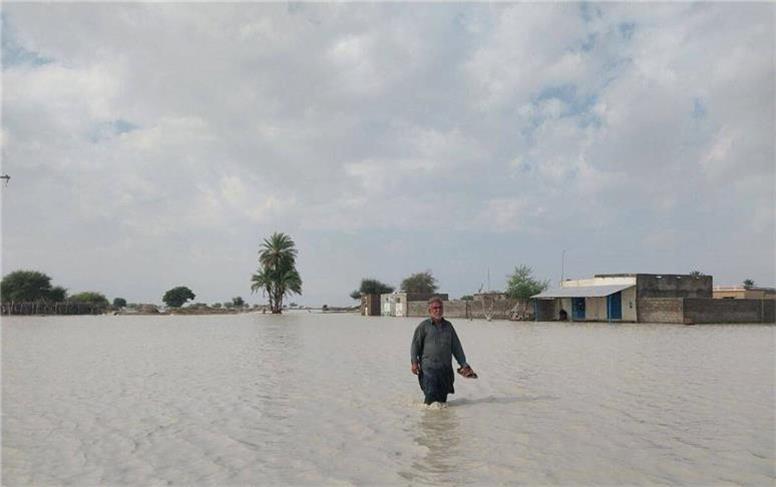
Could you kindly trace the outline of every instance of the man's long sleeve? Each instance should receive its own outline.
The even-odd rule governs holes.
[[[453,328],[452,337],[452,351],[453,355],[460,366],[466,366],[467,364],[465,355],[460,341],[454,329]]]
[[[415,364],[420,362],[423,345],[422,342],[423,341],[422,324],[416,328],[414,333],[411,345],[411,363]]]

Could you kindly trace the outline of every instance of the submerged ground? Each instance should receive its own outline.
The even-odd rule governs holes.
[[[617,484],[772,484],[776,481],[774,431],[774,326],[700,326],[525,323],[453,320],[468,358],[481,379],[458,381],[448,409],[425,410],[415,378],[409,372],[409,342],[418,319],[294,313],[285,315],[169,316],[8,317],[2,319],[2,472],[4,485],[76,484],[197,485],[276,484],[438,484],[442,483]]]

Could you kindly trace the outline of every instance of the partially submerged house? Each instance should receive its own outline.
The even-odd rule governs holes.
[[[727,297],[713,294],[713,276],[698,276],[686,274],[599,274],[590,279],[570,280],[563,281],[560,287],[548,290],[533,296],[536,321],[560,320],[694,324],[699,323],[773,323],[776,319],[776,299],[769,298],[767,293],[760,294],[758,299],[713,299]]]
[[[640,311],[640,306],[648,306],[647,299],[658,298],[712,298],[712,276],[694,276],[687,274],[597,274],[593,278],[563,281],[560,287],[549,289],[533,296],[536,321],[560,320],[583,321],[613,321],[636,322],[643,321]]]

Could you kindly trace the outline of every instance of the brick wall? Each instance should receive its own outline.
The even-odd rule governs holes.
[[[407,314],[408,317],[423,317],[428,316],[427,303],[420,301],[412,301],[408,303]],[[450,302],[445,302],[445,308],[449,303]]]
[[[766,299],[766,301],[763,305],[763,323],[776,324],[776,300],[770,299],[771,300]],[[770,304],[767,302],[770,301]]]
[[[467,307],[468,301],[454,300],[452,301],[446,301],[444,304],[444,315],[449,318],[468,318],[468,311]],[[422,316],[428,316],[428,311],[424,308],[425,314]]]
[[[741,300],[698,298],[644,298],[638,300],[638,322],[647,323],[774,323],[776,316],[776,300]]]
[[[650,274],[637,274],[637,296],[640,298],[665,298],[674,297],[697,298],[712,298],[713,281],[712,276],[701,276],[695,277],[687,275],[667,274],[662,275]]]
[[[468,318],[467,302],[458,300],[444,301],[444,316],[448,318]],[[407,314],[408,317],[429,317],[427,301],[411,301],[408,303]]]
[[[510,319],[510,313],[513,308],[519,301],[507,298],[503,300],[497,300],[492,303],[492,308],[490,302],[453,300],[444,302],[444,316],[448,318],[485,319],[487,314],[491,314],[491,319]],[[407,316],[416,317],[428,317],[427,303],[424,301],[409,301],[407,309]],[[528,311],[532,314],[533,306],[527,299],[520,302],[527,307]],[[527,319],[534,319],[530,315]]]
[[[637,321],[645,323],[684,323],[683,298],[644,298],[637,300]]]
[[[716,299],[688,298],[684,300],[684,317],[694,323],[774,323],[774,306],[776,302],[771,300],[735,299]]]
[[[538,299],[534,301],[536,302],[537,321],[552,321],[557,319],[556,308],[555,303],[556,299]]]

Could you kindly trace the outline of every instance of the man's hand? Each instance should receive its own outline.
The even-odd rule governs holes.
[[[412,363],[411,366],[411,371],[414,375],[418,375],[418,374],[420,370],[420,364],[418,363]]]
[[[466,378],[471,378],[475,379],[479,377],[478,376],[471,368],[468,364],[465,366],[463,366],[456,370],[461,375]]]

